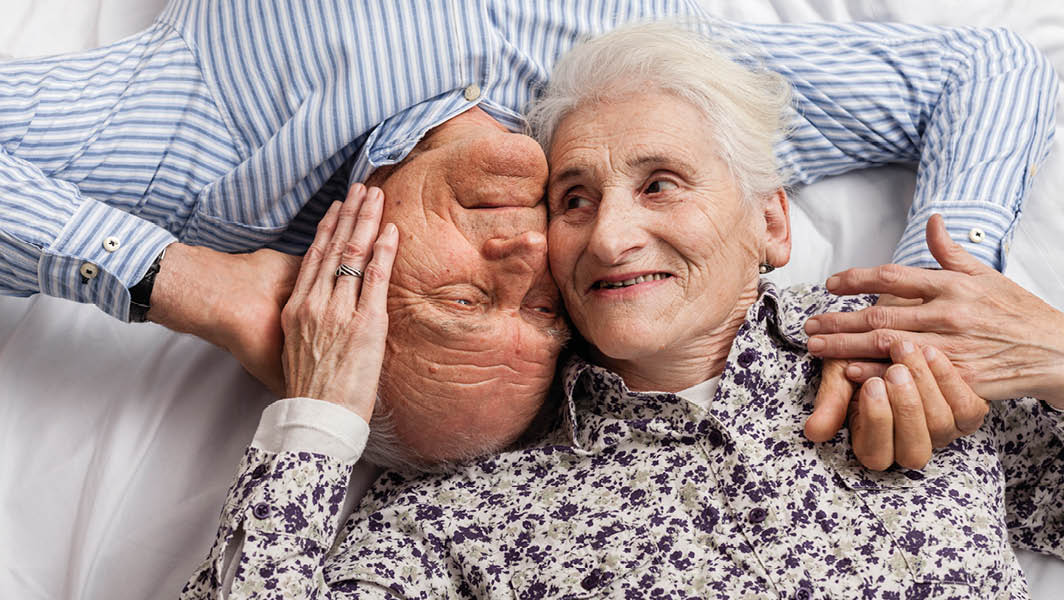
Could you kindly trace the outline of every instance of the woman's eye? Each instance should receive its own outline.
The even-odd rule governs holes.
[[[472,306],[475,304],[471,300],[463,298],[459,298],[454,300],[455,303],[464,306]]]
[[[675,183],[665,180],[655,180],[646,187],[645,192],[649,194],[655,194],[679,188]]]

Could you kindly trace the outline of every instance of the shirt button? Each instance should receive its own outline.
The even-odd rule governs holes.
[[[266,503],[262,502],[257,504],[253,507],[252,514],[258,519],[262,520],[266,519],[269,515],[270,511],[269,507]]]
[[[766,509],[758,507],[751,510],[748,515],[748,520],[752,523],[761,523],[767,518],[768,512]]]
[[[106,238],[103,242],[103,248],[108,252],[113,252],[117,250],[121,244],[120,240],[117,237],[111,236]]]
[[[259,479],[266,475],[269,469],[263,464],[259,464],[254,470],[251,475],[253,479]]]
[[[86,262],[81,265],[79,271],[83,278],[89,280],[94,279],[98,275],[99,271],[98,267],[95,264]]]
[[[714,429],[708,433],[708,439],[710,443],[713,447],[721,447],[724,443],[724,438],[722,434],[719,430]]]
[[[812,590],[808,587],[803,586],[799,588],[796,592],[794,596],[796,600],[810,600],[813,596]]]
[[[480,87],[476,84],[471,84],[464,89],[463,97],[468,101],[473,101],[479,98],[481,93]]]
[[[978,228],[972,228],[969,232],[968,236],[970,241],[974,243],[978,243],[982,242],[985,238],[985,232]]]

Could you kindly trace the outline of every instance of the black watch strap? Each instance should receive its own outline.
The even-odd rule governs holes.
[[[162,260],[165,254],[165,248],[155,259],[141,280],[129,289],[130,297],[129,322],[138,323],[147,322],[147,314],[151,306],[150,302],[156,276],[160,269]]]

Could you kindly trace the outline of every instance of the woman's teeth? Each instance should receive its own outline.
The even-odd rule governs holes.
[[[595,289],[611,289],[627,287],[649,281],[653,281],[667,278],[672,276],[666,273],[655,273],[617,282],[612,282],[598,281],[595,285]]]

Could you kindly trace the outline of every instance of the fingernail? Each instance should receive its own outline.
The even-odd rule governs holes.
[[[826,342],[821,338],[817,337],[813,337],[809,339],[808,346],[808,350],[813,353],[820,352],[824,350],[826,346]]]
[[[930,361],[935,359],[937,355],[937,351],[934,347],[928,346],[923,347],[923,354],[926,360]]]
[[[390,222],[385,226],[385,235],[392,236],[397,236],[398,232],[396,225]]]
[[[833,276],[828,279],[826,283],[826,287],[830,290],[840,285],[841,281],[840,277],[836,276]]]
[[[902,365],[894,365],[887,370],[886,376],[889,381],[894,384],[904,384],[911,381],[911,376],[907,368]]]
[[[815,334],[819,332],[821,327],[819,322],[814,319],[808,319],[805,324],[805,332],[810,335]]]
[[[902,341],[901,348],[902,355],[907,355],[913,352],[915,349],[914,345],[910,342],[906,341]]]
[[[361,183],[355,183],[350,187],[349,192],[356,195],[361,193],[365,186]]]
[[[859,379],[862,374],[862,370],[859,366],[855,365],[849,365],[846,369],[846,376],[851,379]]]
[[[886,391],[884,383],[879,377],[868,380],[864,385],[870,397],[879,399],[886,397]]]

